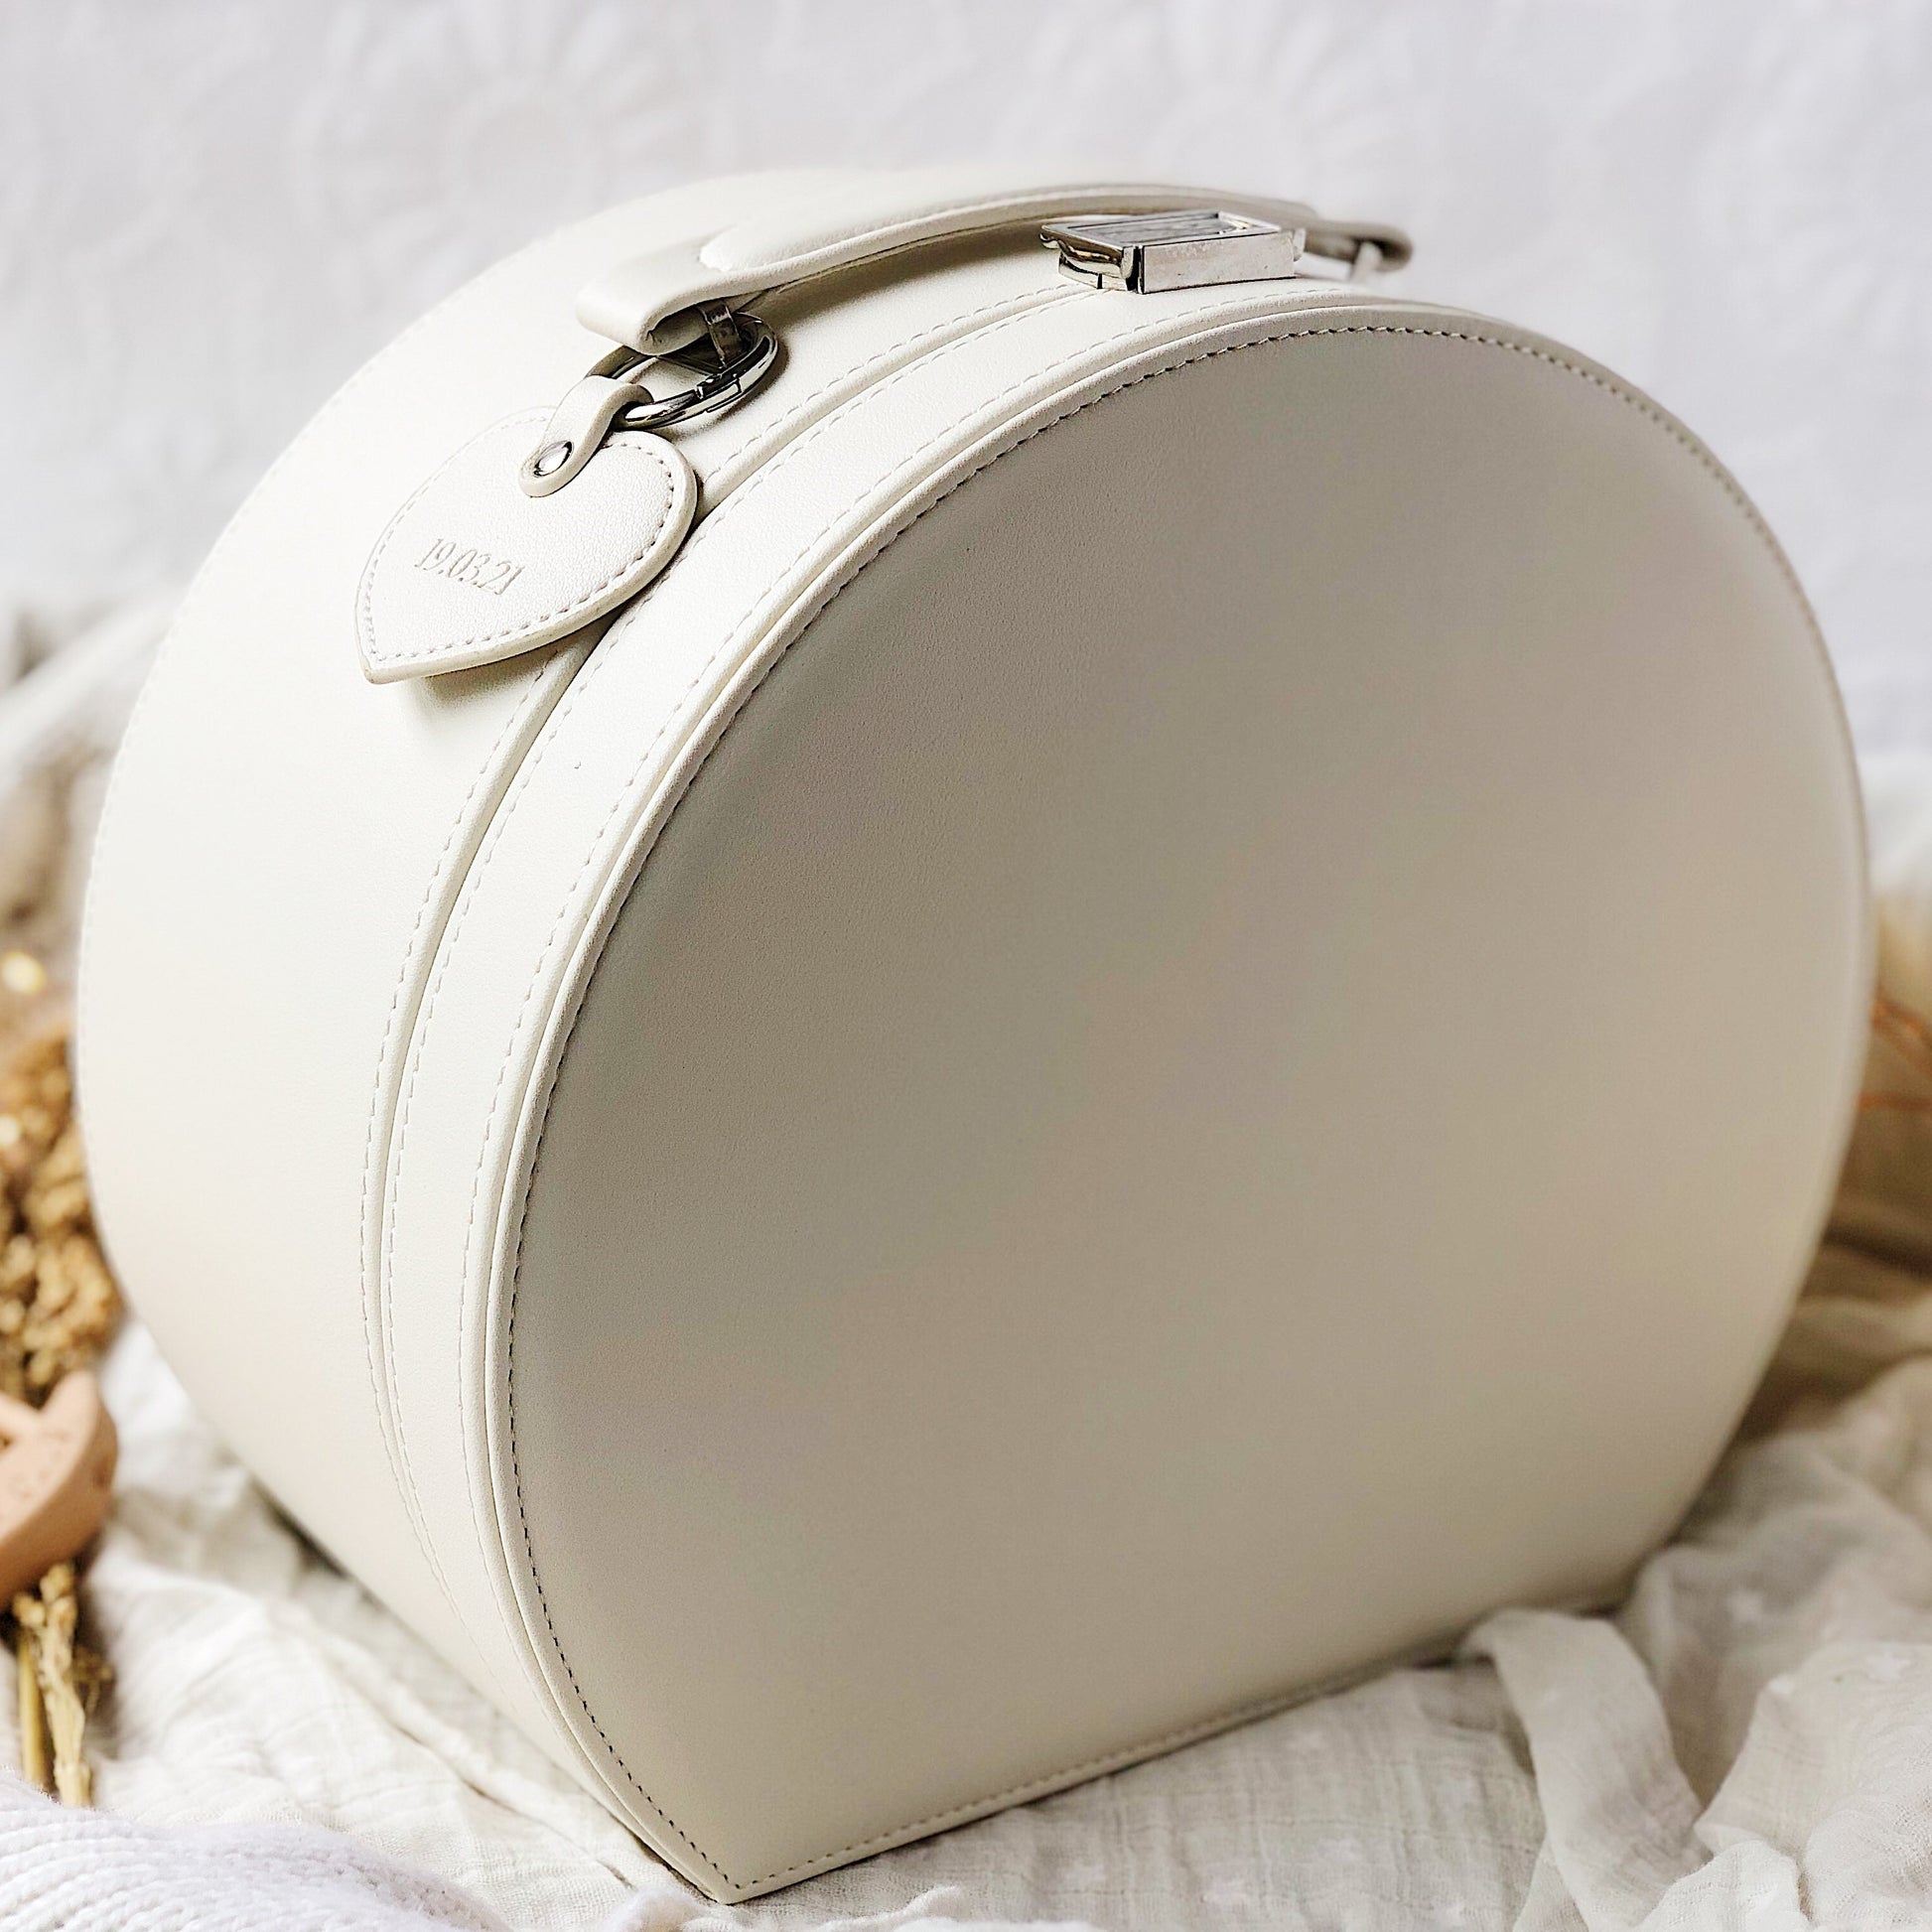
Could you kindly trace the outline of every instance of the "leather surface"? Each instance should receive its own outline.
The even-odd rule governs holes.
[[[1600,1599],[1681,1513],[1744,1401],[1814,1238],[1843,1126],[1863,995],[1856,806],[1815,641],[1759,535],[1691,456],[1628,402],[1513,350],[1399,330],[1228,353],[1119,394],[972,479],[842,593],[739,711],[659,837],[607,946],[549,1105],[507,1316],[511,1493],[554,1645],[623,1766],[739,1890],[756,1890],[1095,1769],[1386,1656],[1439,1647],[1493,1601]]]
[[[364,670],[373,682],[482,667],[569,635],[635,596],[673,557],[695,513],[698,487],[688,461],[661,437],[631,433],[610,437],[564,488],[539,496],[524,492],[517,470],[543,432],[549,414],[538,409],[510,417],[465,446],[400,506],[372,549],[356,598],[356,629]]]
[[[731,226],[786,192],[743,181],[662,197],[566,232],[466,291],[351,385],[262,487],[203,576],[130,734],[101,842],[84,955],[81,1073],[103,1221],[123,1276],[189,1384],[286,1504],[674,1863],[718,1896],[743,1895],[1151,1749],[1396,1648],[1439,1641],[1488,1599],[1604,1589],[1689,1497],[1756,1372],[1823,1209],[1863,1033],[1863,874],[1849,753],[1804,603],[1735,487],[1674,424],[1588,363],[1497,324],[1295,283],[1142,299],[1074,289],[1036,247],[971,240],[827,274],[772,301],[785,369],[745,407],[676,440],[703,483],[703,512],[671,567],[603,630],[497,668],[375,687],[355,661],[353,589],[384,520],[438,461],[507,413],[550,406],[588,360],[569,299],[601,266]],[[219,1228],[180,1210],[217,1175],[236,1207]],[[1351,1446],[1311,1468],[1306,1432],[1341,1414]],[[1606,1428],[1634,1403],[1653,1419],[1637,1442]]]

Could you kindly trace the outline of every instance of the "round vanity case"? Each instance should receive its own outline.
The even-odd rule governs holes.
[[[82,956],[80,1088],[103,1228],[131,1296],[198,1401],[291,1514],[681,1871],[718,1898],[744,1897],[1166,1749],[1395,1658],[1442,1653],[1491,1605],[1604,1601],[1688,1507],[1762,1370],[1825,1214],[1863,1058],[1868,947],[1856,777],[1827,660],[1792,572],[1741,490],[1689,431],[1603,367],[1522,329],[1384,293],[1402,235],[1240,195],[949,171],[750,176],[674,190],[586,220],[500,263],[409,330],[326,405],[237,515],[185,601],[121,752],[95,860]]]

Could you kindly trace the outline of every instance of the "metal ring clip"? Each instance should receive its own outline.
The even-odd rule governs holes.
[[[544,496],[564,486],[584,468],[610,435],[625,431],[657,431],[727,410],[761,385],[774,368],[780,345],[771,331],[756,316],[717,303],[701,310],[706,332],[684,347],[663,355],[650,355],[626,345],[602,357],[561,401],[519,471],[519,481],[527,495]],[[655,395],[638,379],[643,371],[665,363],[689,372],[695,379],[665,395]]]
[[[652,363],[667,362],[694,372],[696,381],[660,399],[647,396],[619,413],[614,428],[654,430],[717,413],[736,404],[761,384],[773,367],[778,353],[778,339],[758,317],[719,304],[702,310],[707,333],[692,344],[665,356],[653,356],[625,347],[606,357],[596,370],[622,379]]]

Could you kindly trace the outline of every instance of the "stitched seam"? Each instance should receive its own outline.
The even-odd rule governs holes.
[[[534,615],[492,631],[476,633],[432,650],[383,652],[376,643],[372,608],[373,583],[379,565],[410,509],[473,445],[468,445],[418,487],[393,517],[376,544],[363,573],[358,600],[358,614],[364,649],[372,663],[387,665],[399,662],[427,664],[525,633],[586,609],[651,554],[670,524],[680,499],[675,469],[658,438],[645,443],[611,442],[604,452],[649,456],[664,472],[667,487],[665,508],[637,551],[617,566],[609,575],[557,609]]]
[[[1824,647],[1796,575],[1758,512],[1727,473],[1685,430],[1649,400],[1594,371],[1538,346],[1472,331],[1435,326],[1379,324],[1330,325],[1284,329],[1193,353],[1146,369],[1037,424],[958,478],[897,529],[829,591],[818,611],[802,625],[742,696],[690,774],[653,840],[653,849],[733,725],[775,668],[810,633],[823,610],[897,541],[965,484],[1041,434],[1143,382],[1224,355],[1291,342],[1354,336],[1391,336],[1445,341],[1500,349],[1526,357],[1580,378],[1663,430],[1713,478],[1767,550],[1779,574],[1796,595],[1816,647]],[[611,1741],[589,1704],[558,1638],[536,1564],[521,1485],[513,1396],[515,1319],[520,1281],[520,1263],[528,1200],[543,1152],[550,1098],[575,1035],[575,1015],[545,1092],[545,1117],[538,1129],[530,1175],[520,1203],[506,1317],[505,1417],[512,1476],[529,1577],[550,1635],[553,1653],[565,1672],[585,1716],[604,1744],[613,1762],[649,1808],[711,1869],[736,1889],[761,1886],[836,1861],[843,1861],[1052,1788],[1061,1783],[1154,1754],[1280,1708],[1302,1694],[1294,1691],[1275,1695],[1106,1754],[1072,1763],[1026,1781],[904,1823],[868,1838],[822,1852],[749,1879],[737,1880],[691,1840],[649,1796]],[[538,969],[516,1018],[519,1030],[568,908],[568,897],[539,958]],[[629,794],[626,789],[607,815],[569,892],[574,897],[616,812]],[[679,698],[678,709],[725,651],[722,643]],[[733,507],[755,493],[757,483],[766,481],[779,464],[768,468],[730,500]],[[678,713],[675,708],[638,761],[640,770]],[[983,405],[989,408],[1038,378],[1035,371]],[[483,1173],[480,1160],[466,1243],[472,1238]],[[506,1055],[489,1105],[492,1118],[509,1065]],[[902,471],[942,438],[933,439],[898,466]],[[628,889],[636,891],[648,854]],[[787,455],[808,445],[809,436],[792,445]],[[870,398],[890,386],[890,381],[864,393]],[[744,620],[742,616],[727,633],[727,644]],[[542,752],[524,769],[532,772],[541,761]],[[721,515],[706,533],[733,519]],[[984,331],[969,340],[978,343],[994,331]],[[834,418],[828,418],[812,434],[820,433]],[[577,681],[584,686],[594,681],[594,675]],[[556,722],[561,726],[568,704]],[[814,544],[834,525],[829,523]],[[901,379],[908,369],[890,380]]]
[[[798,436],[728,497],[726,503],[700,531],[694,542],[708,538],[715,545],[720,523],[728,527],[745,514],[744,507],[861,402],[868,405],[913,375],[970,346],[976,346],[1034,317],[1038,305],[1014,313],[980,331],[941,345],[931,355],[915,359],[848,399]],[[1037,377],[1031,374],[986,400],[982,407],[990,409],[1032,384]],[[899,468],[912,464],[955,432],[950,425],[904,459]],[[840,519],[834,515],[776,576],[795,566]],[[728,628],[733,633],[756,609],[761,598],[756,596]],[[719,655],[715,652],[684,695],[703,678]]]
[[[552,1642],[587,1718],[597,1729],[612,1757],[651,1812],[682,1841],[702,1863],[730,1885],[738,1883],[702,1850],[650,1796],[630,1772],[592,1714],[552,1627]],[[395,1166],[396,1177],[385,1234],[384,1273],[393,1272],[395,1228],[406,1169],[406,1150],[413,1113],[413,1101],[424,1055],[414,1053],[397,1126]],[[415,1034],[416,1040],[423,1041],[433,1024],[447,972],[477,896],[473,890],[466,892],[457,917],[443,942],[435,979],[425,1000]],[[541,750],[519,769],[472,867],[472,880],[482,877],[505,829],[543,757]],[[605,659],[596,659],[574,681],[559,710],[553,730],[569,715],[581,693],[595,683]],[[542,965],[562,925],[564,913],[561,909],[540,957],[538,972],[526,993],[512,1029],[512,1039],[519,1029],[535,992]],[[486,1150],[480,1156],[464,1237],[466,1256],[474,1237]],[[486,1118],[494,1118],[510,1062],[506,1054],[491,1092]],[[592,844],[592,855],[627,794],[621,791]],[[638,761],[642,765],[677,715],[675,708]],[[570,887],[573,896],[593,860],[588,858]],[[402,1440],[401,1403],[397,1406],[398,1439]],[[706,674],[701,670],[679,702]]]
[[[839,387],[880,367],[907,348],[943,340],[951,330],[960,329],[1017,305],[1029,313],[1062,298],[1060,290],[1031,290],[1018,295],[1010,295],[914,331],[828,379],[759,431],[733,457],[734,462],[759,442],[768,441],[810,413],[811,409]],[[1069,285],[1065,294],[1076,297],[1078,292]]]
[[[384,1449],[418,1543],[454,1610],[454,1594],[429,1535],[401,1440],[399,1413],[392,1394],[395,1378],[391,1299],[383,1291],[383,1267],[370,1268],[367,1229],[381,1169],[377,1157],[377,1131],[386,1084],[383,1074],[396,1047],[403,1003],[419,941],[426,926],[449,856],[468,823],[477,798],[542,689],[539,678],[516,704],[473,778],[439,852],[414,920],[388,1008],[367,1117],[361,1210],[358,1218],[365,1358],[379,1418],[388,1425],[382,1430]],[[379,1372],[373,1311],[378,1303],[384,1314]]]

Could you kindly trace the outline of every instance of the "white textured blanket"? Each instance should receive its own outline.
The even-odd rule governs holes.
[[[87,1580],[87,1608],[119,1681],[94,1733],[100,1812],[69,1814],[0,1779],[0,1923],[10,1927],[648,1928],[1073,1922],[1123,1932],[1251,1927],[1870,1927],[1932,1924],[1932,759],[1870,769],[1874,864],[1882,895],[1882,992],[1866,1101],[1831,1239],[1747,1430],[1687,1524],[1608,1620],[1513,1611],[1490,1620],[1453,1667],[1400,1671],[1187,1750],[738,1909],[698,1901],[280,1518],[202,1424],[138,1326],[123,1335],[105,1377],[125,1447],[116,1512]],[[8,925],[58,961],[69,938],[81,839],[103,757],[161,617],[149,606],[101,621],[18,625],[10,662],[27,675],[0,703],[0,884]]]

